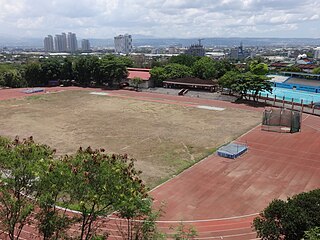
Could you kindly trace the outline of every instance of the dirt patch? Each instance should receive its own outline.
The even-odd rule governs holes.
[[[259,123],[261,119],[261,113],[238,109],[227,109],[223,111],[211,111],[203,109],[128,99],[123,99],[115,97],[91,95],[85,91],[67,91],[54,94],[41,95],[23,99],[0,101],[0,135],[13,137],[17,135],[24,137],[33,135],[37,141],[45,143],[57,149],[59,154],[73,153],[80,146],[91,146],[95,148],[103,147],[112,152],[126,153],[137,159],[136,166],[144,172],[142,176],[149,186],[154,186],[173,175],[207,155],[220,145],[229,142]]]

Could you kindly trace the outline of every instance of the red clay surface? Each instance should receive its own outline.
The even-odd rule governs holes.
[[[160,229],[166,232],[172,232],[170,226],[175,226],[182,220],[187,224],[194,225],[198,233],[197,239],[255,239],[256,234],[252,231],[251,224],[256,213],[262,210],[274,198],[285,198],[304,191],[308,191],[320,187],[320,118],[309,115],[303,115],[302,132],[294,134],[266,132],[257,127],[241,137],[236,141],[246,143],[249,148],[248,152],[237,160],[226,159],[214,155],[202,161],[181,174],[150,192],[158,205],[162,201],[166,203],[165,212],[158,224]],[[262,111],[263,109],[219,101],[148,93],[127,92],[129,91],[107,91],[112,95],[119,97],[131,98],[143,100],[179,104],[187,106],[206,105],[218,107],[227,107],[240,108],[258,111]],[[5,99],[24,96],[27,94],[21,94],[21,89],[0,90],[0,99]],[[112,220],[105,226],[111,233],[112,239],[121,239],[117,230],[116,220]],[[36,230],[33,226],[29,226],[24,229],[22,239],[31,239],[31,235],[36,234]],[[79,88],[51,88],[46,91],[55,91],[80,89]],[[87,90],[96,91],[92,89]]]

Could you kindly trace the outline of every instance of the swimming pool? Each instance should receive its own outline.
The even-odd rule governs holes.
[[[320,93],[314,93],[296,90],[281,88],[273,87],[273,91],[271,95],[270,93],[265,91],[261,92],[261,96],[262,96],[266,97],[268,93],[268,97],[274,98],[275,95],[277,99],[282,100],[284,96],[286,101],[291,101],[293,97],[293,100],[294,102],[301,103],[302,98],[304,103],[305,104],[309,104],[313,101],[314,102],[320,102]]]

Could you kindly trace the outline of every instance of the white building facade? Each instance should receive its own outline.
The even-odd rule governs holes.
[[[318,48],[315,48],[314,58],[316,59],[320,59],[320,47],[316,47]]]
[[[121,53],[128,54],[132,52],[132,39],[131,35],[125,34],[126,35],[121,35],[114,37],[115,51],[117,53]]]
[[[87,52],[90,51],[90,43],[88,39],[83,39],[81,42],[81,49],[83,52]]]

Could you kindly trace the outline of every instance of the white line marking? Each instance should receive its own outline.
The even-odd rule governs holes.
[[[95,95],[99,95],[104,96],[109,95],[109,93],[103,92],[90,92],[90,94]]]
[[[224,108],[217,107],[202,105],[198,105],[197,108],[202,109],[210,110],[217,111],[222,111],[226,109]]]

